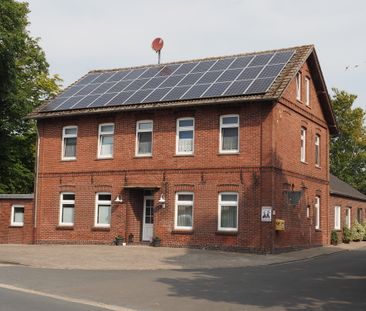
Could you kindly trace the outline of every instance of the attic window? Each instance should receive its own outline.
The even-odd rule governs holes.
[[[296,76],[296,99],[299,101],[301,101],[301,87],[302,77],[300,72],[298,72]]]
[[[305,77],[305,93],[306,91],[305,96],[306,96],[305,98],[305,102],[306,106],[310,106],[310,79],[307,77]]]

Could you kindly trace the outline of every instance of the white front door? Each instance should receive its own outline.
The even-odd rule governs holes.
[[[154,218],[153,197],[151,196],[144,196],[143,215],[143,225],[142,240],[145,241],[152,241],[153,237],[153,226]]]

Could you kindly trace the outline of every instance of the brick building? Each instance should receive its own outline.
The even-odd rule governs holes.
[[[159,236],[163,245],[232,248],[262,251],[329,244],[329,178],[328,147],[329,135],[337,133],[336,123],[314,46],[303,46],[288,49],[134,68],[90,72],[54,99],[34,111],[31,117],[37,120],[39,138],[35,209],[36,218],[35,243],[110,243],[117,234],[135,242],[149,241],[155,236]],[[275,230],[275,219],[284,219],[286,231]]]
[[[356,221],[362,224],[366,218],[366,196],[355,189],[335,176],[330,174],[330,208],[329,212],[330,226],[330,230],[336,230],[341,239],[341,233],[344,226],[351,228],[355,221]]]
[[[33,243],[33,227],[34,222],[33,207],[33,194],[0,194],[0,244],[4,243],[19,244],[29,244]]]

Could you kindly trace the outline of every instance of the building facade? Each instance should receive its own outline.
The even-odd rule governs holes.
[[[168,101],[153,101],[108,105],[92,107],[93,101],[109,97],[107,92],[98,99],[81,91],[102,86],[90,82],[80,85],[91,76],[98,75],[95,81],[106,75],[114,77],[124,70],[92,72],[66,91],[79,87],[78,93],[69,97],[62,94],[53,101],[42,106],[31,116],[37,120],[39,138],[35,209],[35,243],[110,243],[118,234],[131,242],[147,242],[159,236],[162,245],[240,249],[269,252],[281,249],[323,245],[329,243],[329,162],[329,136],[336,133],[336,125],[315,51],[312,45],[285,50],[264,52],[217,59],[203,60],[195,68],[210,62],[219,68],[226,61],[232,63],[225,71],[201,69],[193,70],[182,79],[217,75],[216,87],[228,86],[226,93],[206,98],[192,96],[186,100],[174,96]],[[271,54],[272,59],[290,51],[294,53],[273,79],[271,86],[260,94],[240,91],[231,96],[230,88],[248,86],[246,78],[253,76],[251,84],[266,83],[270,78],[260,79],[263,71],[276,71],[281,65],[258,65],[260,60]],[[122,98],[134,84],[140,85],[132,96],[164,91],[163,87],[154,91],[148,90],[144,93],[141,81],[152,83],[160,77],[149,79],[102,82],[105,87],[117,88],[120,83],[130,84],[114,98]],[[168,76],[172,80],[180,78],[179,73],[175,76],[167,69],[188,66],[191,62],[132,68],[132,74],[138,71],[146,73],[154,70]],[[239,69],[229,67],[249,57],[252,61]],[[275,230],[276,218],[285,221],[285,231]],[[196,83],[186,89],[179,84],[174,91],[207,87]],[[74,103],[61,109],[55,108],[61,101]],[[224,78],[234,74],[238,77]]]

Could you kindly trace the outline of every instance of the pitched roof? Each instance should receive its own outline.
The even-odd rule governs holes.
[[[0,199],[23,199],[30,200],[34,198],[34,194],[0,194]]]
[[[36,119],[74,115],[81,115],[93,113],[104,113],[131,110],[143,110],[172,107],[220,104],[237,102],[272,101],[279,99],[290,82],[304,63],[309,59],[309,66],[314,76],[314,81],[318,87],[318,95],[323,107],[324,114],[329,126],[331,133],[335,134],[337,131],[335,118],[330,104],[330,100],[313,44],[295,47],[266,51],[240,54],[221,57],[217,57],[164,64],[160,65],[152,65],[129,68],[106,70],[93,70],[71,85],[54,99],[46,102],[32,112],[28,117]],[[101,107],[90,107],[77,108],[79,103],[75,105],[70,109],[61,110],[57,108],[53,112],[49,107],[57,106],[57,102],[63,95],[88,79],[91,75],[112,73],[130,70],[137,70],[141,69],[152,70],[170,66],[185,64],[196,62],[220,61],[228,59],[242,58],[252,56],[258,56],[271,53],[282,53],[287,51],[294,53],[274,80],[268,89],[261,93],[254,94],[224,95],[206,98],[198,97],[192,97],[188,99],[177,99],[166,101],[157,101],[130,103],[117,103],[112,105],[108,104]]]
[[[331,174],[330,175],[330,194],[332,195],[344,197],[364,201],[366,202],[366,195],[363,194],[354,188],[350,185]]]

